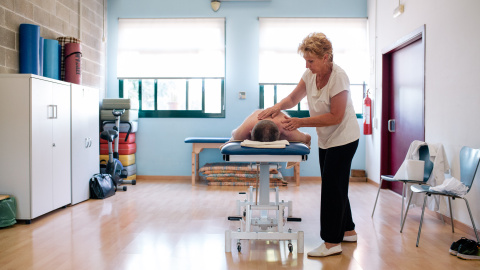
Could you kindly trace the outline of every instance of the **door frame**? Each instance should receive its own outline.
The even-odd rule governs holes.
[[[424,105],[422,115],[423,128],[425,129],[425,57],[426,53],[425,40],[426,25],[422,25],[422,26],[388,46],[382,50],[382,117],[381,134],[380,142],[381,140],[380,175],[394,174],[396,172],[391,172],[390,164],[389,160],[390,154],[388,135],[389,132],[387,122],[389,118],[389,109],[387,100],[394,98],[392,95],[393,91],[391,66],[393,53],[417,41],[421,40],[421,45],[423,48],[423,59],[422,63],[423,65],[422,70],[424,71],[422,85],[422,96]],[[384,181],[381,188],[390,188],[390,184],[388,181]]]

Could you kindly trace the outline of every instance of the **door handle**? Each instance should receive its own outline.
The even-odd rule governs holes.
[[[392,119],[388,120],[388,122],[387,127],[389,132],[395,132],[395,119]]]
[[[56,118],[56,114],[55,109],[56,111],[56,105],[48,105],[47,108],[47,116],[48,114],[47,118],[50,119],[54,119]]]
[[[85,138],[85,148],[88,148],[92,146],[92,140],[89,136],[88,138]]]

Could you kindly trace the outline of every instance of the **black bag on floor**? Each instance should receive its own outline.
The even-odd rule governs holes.
[[[94,174],[90,180],[90,198],[95,199],[102,199],[115,195],[115,187],[112,179],[110,174]]]

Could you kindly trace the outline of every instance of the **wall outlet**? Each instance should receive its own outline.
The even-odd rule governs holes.
[[[246,99],[246,92],[241,92],[243,91],[239,92],[239,99],[242,100]]]

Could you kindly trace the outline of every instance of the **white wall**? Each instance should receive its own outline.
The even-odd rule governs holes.
[[[382,90],[381,69],[381,53],[383,49],[424,24],[426,28],[425,104],[425,141],[432,143],[443,143],[451,168],[451,175],[460,180],[459,161],[459,152],[462,146],[480,148],[480,127],[478,118],[480,114],[480,88],[478,78],[480,74],[480,39],[479,35],[480,17],[477,13],[480,9],[480,0],[460,0],[456,1],[438,0],[400,0],[405,8],[405,12],[397,18],[393,18],[393,11],[397,4],[398,0],[368,0],[368,7],[371,50],[375,56],[375,71],[371,79],[371,85],[375,85],[374,103],[375,109],[375,116],[378,120],[379,126],[373,130],[373,136],[366,136],[366,169],[370,179],[379,182],[380,176],[380,125],[385,124],[388,119],[381,119]],[[480,224],[480,173],[479,173],[470,192],[466,197],[469,201],[477,228]],[[469,226],[471,222],[465,204],[461,199],[453,202],[454,218]],[[443,206],[441,212],[448,216],[448,210]]]

